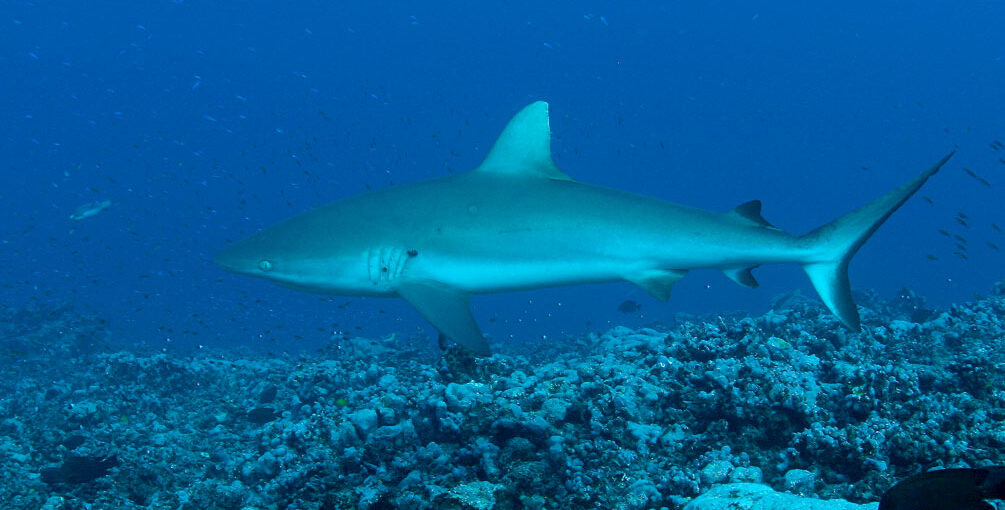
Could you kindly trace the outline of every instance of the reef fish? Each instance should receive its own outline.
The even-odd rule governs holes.
[[[879,505],[879,510],[994,510],[995,506],[988,503],[985,499],[1005,499],[1005,467],[998,466],[973,469],[949,469],[926,472],[908,478],[896,484],[884,494]]]
[[[103,211],[112,205],[111,200],[104,200],[102,201],[96,201],[82,205],[75,209],[69,219],[79,221],[94,216]]]
[[[622,313],[628,314],[637,312],[642,309],[640,304],[633,300],[625,300],[618,305],[617,310]]]
[[[851,258],[878,227],[948,161],[952,153],[899,188],[805,235],[792,235],[768,223],[761,215],[761,201],[749,201],[727,212],[706,211],[620,190],[578,182],[555,166],[551,156],[548,103],[536,102],[522,109],[506,126],[480,166],[466,173],[373,191],[324,206],[265,229],[220,251],[214,261],[228,271],[264,278],[287,287],[326,294],[398,297],[405,299],[443,335],[478,354],[489,354],[488,346],[469,308],[470,295],[594,282],[626,280],[637,284],[661,301],[669,298],[671,287],[691,269],[717,268],[737,283],[750,288],[759,285],[750,271],[763,264],[792,263],[801,264],[826,306],[852,331],[860,328],[859,314],[851,295],[847,269]]]

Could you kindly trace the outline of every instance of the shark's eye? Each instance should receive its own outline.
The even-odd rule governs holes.
[[[266,272],[270,271],[272,269],[273,265],[271,261],[263,259],[259,262],[258,266],[261,271]]]

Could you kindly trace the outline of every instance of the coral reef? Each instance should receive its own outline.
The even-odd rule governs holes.
[[[1,309],[5,374],[0,380],[0,499],[8,508],[382,508],[511,509],[511,508],[721,509],[724,494],[738,501],[777,501],[777,508],[854,508],[878,497],[898,479],[942,465],[945,467],[1002,464],[1005,443],[1005,296],[1001,293],[944,311],[928,310],[923,301],[906,291],[889,302],[865,293],[861,334],[842,330],[836,320],[814,301],[788,298],[762,317],[728,316],[682,321],[674,329],[614,329],[580,338],[554,339],[533,348],[496,343],[497,354],[479,360],[455,349],[444,356],[407,346],[408,338],[333,340],[333,346],[314,355],[267,357],[204,349],[190,356],[107,347],[103,322],[65,308]]]

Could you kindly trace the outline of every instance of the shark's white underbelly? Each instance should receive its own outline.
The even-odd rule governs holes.
[[[542,259],[471,259],[444,257],[431,257],[426,262],[411,264],[400,276],[405,279],[413,278],[436,281],[466,292],[481,293],[512,291],[572,284],[621,280],[637,268],[646,265],[609,259],[563,260],[550,258]]]

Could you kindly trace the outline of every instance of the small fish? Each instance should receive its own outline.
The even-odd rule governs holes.
[[[988,247],[996,251],[1000,251],[1000,248],[994,243],[989,241],[989,242],[986,243]]]
[[[981,177],[977,177],[976,180],[986,187],[991,188],[992,186],[990,182],[985,179]]]
[[[966,214],[962,212],[958,212],[957,215],[959,217],[965,220],[969,218]]]
[[[934,204],[933,199],[927,196],[922,196],[922,198],[926,203],[930,204]]]
[[[926,258],[930,260],[934,261],[938,260],[938,257],[934,255],[929,253],[930,254],[926,254]]]
[[[943,229],[939,229],[938,232],[943,236],[951,238],[952,236],[949,232]]]
[[[953,253],[958,257],[964,260],[968,260],[968,256],[963,253],[958,251],[954,251]]]
[[[616,308],[619,312],[627,314],[637,312],[641,309],[641,305],[633,300],[625,300]]]
[[[962,170],[972,177],[975,178],[977,177],[977,174],[972,170],[968,168],[964,167],[963,166]]]
[[[961,225],[965,227],[969,227],[968,223],[963,219],[959,217],[955,217],[954,219]]]
[[[82,205],[76,209],[74,211],[70,216],[71,220],[79,221],[94,216],[103,211],[112,205],[111,200],[105,200],[101,201],[96,201]]]
[[[958,241],[962,243],[968,243],[968,240],[965,238],[957,234],[953,235],[953,237]]]
[[[1000,233],[1002,232],[1002,229],[996,223],[992,223],[991,225],[994,230]]]
[[[897,483],[884,494],[879,505],[879,510],[993,510],[994,508],[986,499],[1005,499],[1005,467],[1001,466],[974,469],[948,469],[926,472],[908,478]]]

